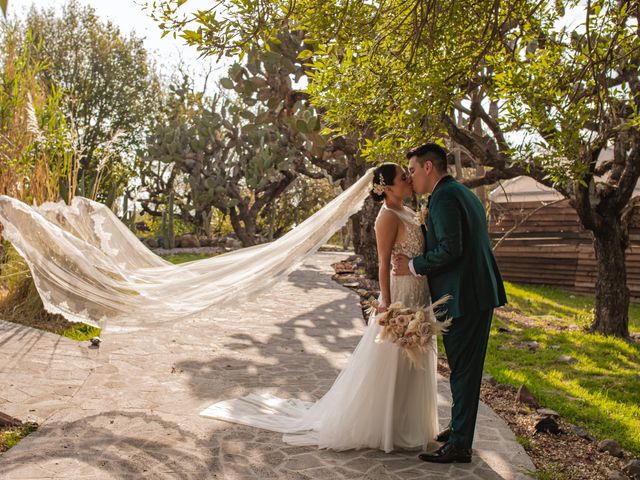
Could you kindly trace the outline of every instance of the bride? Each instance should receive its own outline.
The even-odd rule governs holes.
[[[390,452],[397,449],[412,450],[424,449],[435,437],[438,429],[436,367],[436,343],[433,337],[431,347],[424,354],[423,369],[415,368],[397,346],[387,342],[375,343],[376,338],[381,328],[376,322],[370,320],[362,338],[345,366],[327,393],[315,403],[307,404],[297,399],[282,399],[266,394],[254,394],[217,403],[204,410],[200,415],[284,433],[283,440],[292,445],[304,445],[337,450],[372,448]],[[391,255],[403,254],[411,258],[423,253],[424,237],[414,212],[402,203],[412,195],[410,179],[402,167],[393,163],[385,163],[374,169],[371,194],[375,200],[383,202],[376,220],[375,228],[379,261],[380,295],[377,306],[378,311],[384,311],[391,303],[400,302],[409,307],[425,306],[431,303],[426,278],[411,275],[399,276],[391,274]]]
[[[378,308],[383,309],[393,302],[401,302],[410,307],[425,306],[431,302],[425,277],[390,275],[391,254],[420,255],[423,251],[423,235],[412,211],[402,204],[412,193],[411,183],[402,168],[394,164],[384,164],[366,172],[364,176],[320,210],[276,241],[201,260],[175,265],[157,256],[147,249],[107,206],[81,197],[75,197],[70,206],[62,202],[32,206],[10,197],[0,195],[0,223],[3,227],[2,236],[10,241],[26,262],[47,311],[63,315],[67,320],[112,328],[132,325],[136,328],[150,328],[158,322],[176,322],[192,314],[225,304],[231,299],[237,302],[254,297],[296,268],[306,257],[314,252],[360,208],[368,194],[383,202],[376,223],[381,294]],[[202,415],[285,433],[284,441],[298,445],[310,445],[337,450],[368,447],[389,451],[396,449],[422,449],[435,436],[437,427],[436,360],[435,340],[423,359],[424,370],[414,368],[401,350],[393,344],[374,342],[381,328],[371,320],[348,363],[328,392],[311,406],[296,399],[284,400],[272,396],[255,394],[218,403],[206,409]]]

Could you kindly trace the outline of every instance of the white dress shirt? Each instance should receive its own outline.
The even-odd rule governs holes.
[[[410,271],[415,277],[421,276],[415,272],[415,269],[413,264],[413,260],[412,258],[409,262],[408,266]],[[442,181],[442,179],[446,177],[448,175],[444,175],[443,178],[442,176],[434,186],[431,193],[433,193],[438,184]],[[426,243],[426,238],[425,241]]]

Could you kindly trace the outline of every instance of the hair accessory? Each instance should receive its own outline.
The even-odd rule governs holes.
[[[378,195],[383,195],[385,190],[385,184],[384,179],[382,175],[379,175],[379,183],[374,182],[372,192]]]

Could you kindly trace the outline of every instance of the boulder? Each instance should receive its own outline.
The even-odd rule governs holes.
[[[537,410],[540,406],[537,400],[524,384],[519,387],[517,394],[516,400],[519,402],[529,406]]]
[[[575,435],[586,440],[591,442],[594,441],[594,438],[588,434],[588,433],[584,428],[574,425],[570,425],[571,429]]]
[[[483,374],[482,380],[483,382],[493,386],[497,385],[497,380],[492,376],[487,374]]]
[[[529,349],[533,351],[537,351],[540,347],[539,343],[534,341],[528,341],[524,343]]]
[[[560,355],[558,359],[560,362],[565,363],[571,364],[577,362],[577,360],[573,357],[566,355],[562,354],[564,355]]]
[[[627,463],[623,468],[624,473],[628,475],[631,478],[635,480],[640,480],[640,459],[634,459]]]
[[[619,472],[610,470],[607,474],[607,480],[626,480],[629,478],[628,477]]]
[[[622,458],[623,454],[622,450],[619,444],[615,440],[609,439],[601,441],[598,445],[598,450],[602,452],[607,452],[611,455],[615,457]]]
[[[537,413],[542,416],[548,416],[558,418],[559,414],[553,410],[545,408],[537,409]]]
[[[242,242],[240,240],[230,237],[228,237],[225,241],[225,247],[229,248],[233,250],[242,248],[243,246]]]
[[[550,416],[542,416],[536,421],[535,428],[536,432],[557,434],[561,433],[559,425],[557,421],[554,417]]]
[[[180,248],[200,248],[200,243],[198,239],[195,235],[191,234],[185,234],[178,238]]]

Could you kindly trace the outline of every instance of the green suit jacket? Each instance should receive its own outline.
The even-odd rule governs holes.
[[[504,305],[507,301],[503,283],[490,243],[484,207],[473,192],[450,176],[446,176],[439,182],[431,196],[428,203],[429,211],[425,236],[425,253],[413,259],[415,273],[428,276],[431,296],[434,301],[445,295],[451,295],[452,299],[447,304],[448,316],[455,318],[468,314]]]

